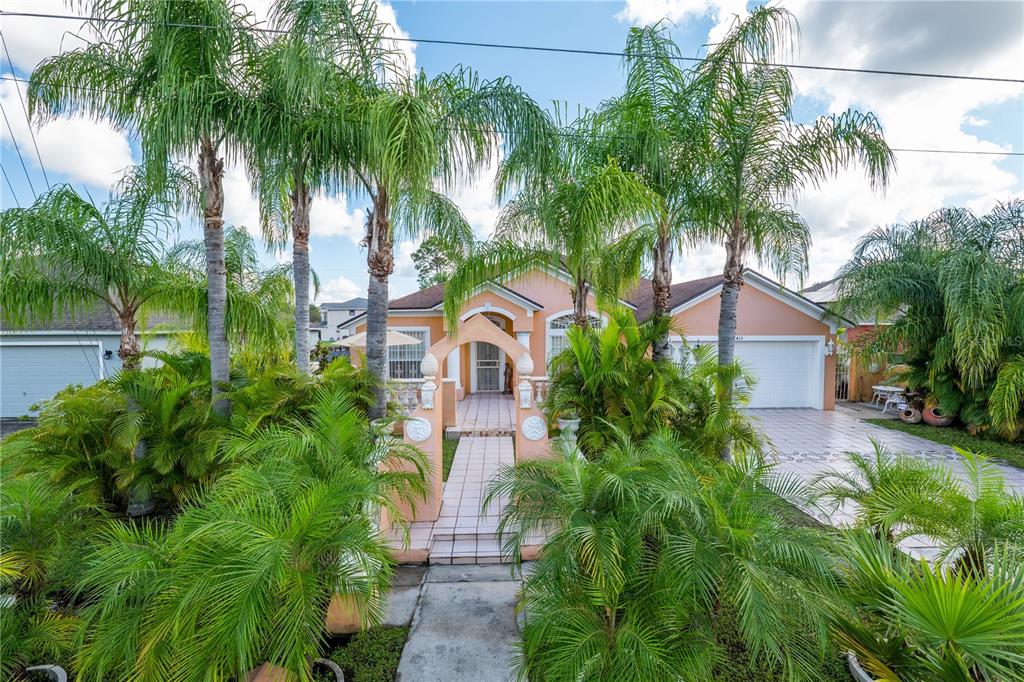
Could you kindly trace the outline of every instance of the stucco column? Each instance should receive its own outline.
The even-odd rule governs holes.
[[[516,333],[516,338],[518,342],[522,345],[529,351],[531,350],[530,344],[530,340],[531,334],[529,331],[520,331]]]
[[[462,389],[461,376],[461,346],[458,346],[447,355],[446,379],[454,379],[456,384],[456,390]]]

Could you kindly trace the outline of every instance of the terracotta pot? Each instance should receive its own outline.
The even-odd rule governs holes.
[[[900,412],[900,419],[905,423],[912,424],[916,424],[922,421],[922,415],[920,411],[912,407],[908,407]]]
[[[945,427],[951,424],[953,420],[953,416],[947,416],[937,406],[925,408],[922,414],[923,421],[931,426],[940,427]]]

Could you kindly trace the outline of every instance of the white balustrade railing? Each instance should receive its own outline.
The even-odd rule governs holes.
[[[412,378],[410,379],[390,379],[388,383],[392,401],[398,405],[402,415],[407,416],[413,412],[419,405],[420,401],[420,389],[424,382],[423,378]]]
[[[534,404],[541,408],[548,397],[549,379],[547,376],[535,376],[530,378],[533,388],[534,400]]]

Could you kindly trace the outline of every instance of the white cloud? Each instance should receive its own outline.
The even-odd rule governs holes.
[[[417,67],[415,50],[417,45],[409,40],[410,34],[399,26],[396,13],[394,7],[390,4],[381,0],[375,0],[377,7],[377,20],[387,25],[384,31],[384,36],[395,39],[400,39],[390,41],[391,48],[403,54],[406,66],[410,73],[416,73]]]
[[[1015,77],[1024,61],[1024,4],[1000,2],[822,2],[815,0],[791,0],[784,5],[796,15],[801,29],[800,63],[863,68]],[[796,204],[812,229],[813,243],[810,256],[810,280],[829,278],[849,257],[857,238],[877,225],[919,218],[944,205],[965,205],[978,212],[986,212],[997,202],[1024,193],[1024,183],[1020,171],[1011,172],[999,164],[1005,157],[898,153],[896,172],[885,195],[872,192],[860,170],[845,172],[819,188],[807,191]],[[793,70],[797,93],[823,101],[825,112],[841,112],[851,107],[878,115],[890,146],[901,148],[934,148],[1000,151],[1004,148],[963,129],[985,126],[986,135],[999,134],[998,129],[973,113],[981,107],[1022,101],[1024,87],[1014,84]],[[652,24],[664,17],[679,23],[710,17],[716,22],[708,37],[713,43],[729,25],[728,15],[745,13],[746,3],[741,0],[629,0],[617,17],[633,23]],[[722,262],[718,247],[677,255],[676,275],[687,279],[719,271]],[[1024,128],[1018,115],[1009,130]]]
[[[321,237],[329,237],[342,236],[346,237],[354,244],[359,245],[365,234],[366,211],[362,208],[358,208],[353,211],[349,210],[347,201],[344,195],[338,195],[330,197],[319,193],[313,199],[310,217],[311,235]]]
[[[30,171],[40,167],[33,143],[32,132],[39,149],[39,155],[52,183],[59,182],[58,174],[66,175],[71,182],[81,182],[106,191],[120,178],[124,170],[133,163],[132,151],[125,136],[106,124],[79,116],[58,118],[38,128],[30,129],[19,96],[25,99],[25,84],[5,80],[0,83],[0,99],[14,133],[14,138]],[[6,124],[0,128],[0,140],[11,145],[11,136]],[[7,154],[14,156],[13,147]],[[37,185],[37,192],[43,190]],[[42,178],[37,176],[41,184]]]
[[[1013,3],[856,3],[852,2],[818,3],[804,0],[787,5],[798,17],[802,32],[801,63],[986,75],[1014,74],[1024,59],[1024,7]],[[898,153],[896,173],[885,195],[872,193],[860,172],[846,172],[799,200],[798,208],[810,224],[815,241],[811,255],[811,279],[827,279],[846,260],[857,238],[876,225],[919,218],[944,205],[967,205],[984,213],[994,204],[1024,190],[1022,177],[999,167],[1000,156],[986,156]],[[980,123],[970,112],[982,106],[1002,104],[1023,97],[1024,87],[1015,84],[793,71],[798,91],[825,101],[829,111],[839,112],[851,107],[875,113],[883,124],[887,140],[892,147],[999,150],[1003,148],[962,129]]]
[[[255,237],[262,238],[259,204],[252,192],[252,188],[243,164],[236,162],[225,162],[225,171],[223,180],[224,202],[223,216],[226,223],[238,227],[243,227]],[[195,165],[193,159],[191,166]]]
[[[501,207],[494,199],[494,184],[502,156],[498,154],[471,179],[445,193],[462,212],[473,229],[478,239],[488,239],[493,233]]]
[[[621,21],[636,25],[653,25],[664,19],[677,24],[710,16],[715,23],[709,34],[709,42],[717,42],[724,36],[737,16],[742,19],[747,16],[747,0],[626,0],[625,6],[615,17]]]
[[[95,34],[79,20],[58,19],[14,16],[4,16],[3,35],[15,67],[27,74],[43,59],[61,52],[83,46],[86,42],[95,38]],[[53,13],[60,14],[85,14],[84,12],[72,11],[63,2],[34,0],[4,0],[3,7],[4,12]],[[6,66],[6,53],[3,60]]]
[[[321,283],[321,289],[316,301],[346,301],[354,297],[365,296],[365,289],[348,278],[340,274],[338,277]]]

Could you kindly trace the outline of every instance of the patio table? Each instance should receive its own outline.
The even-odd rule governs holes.
[[[897,386],[879,385],[874,385],[872,388],[874,392],[872,402],[882,405],[882,413],[885,413],[890,405],[894,405],[901,410],[904,403],[901,398],[905,388]]]

